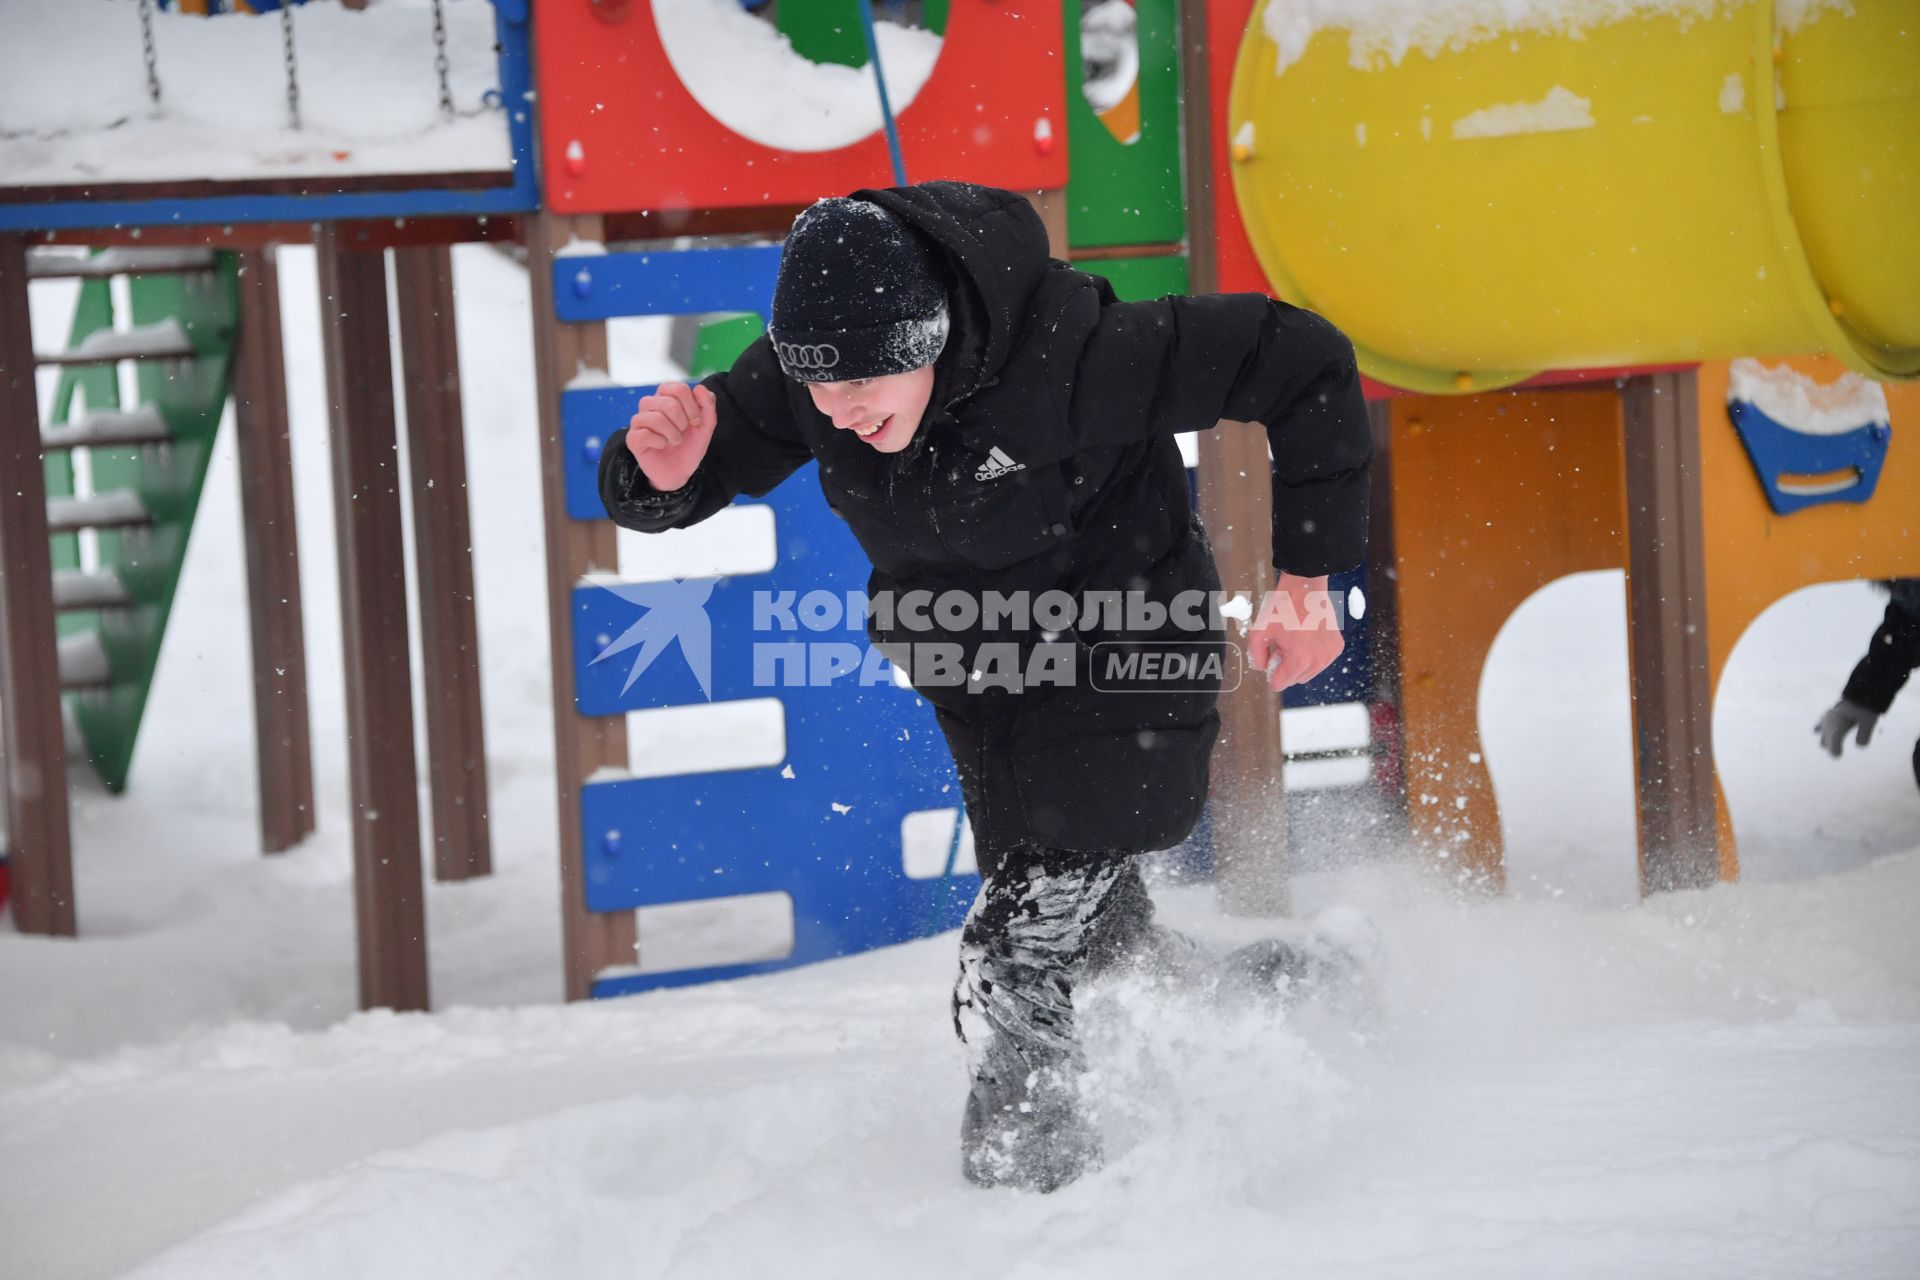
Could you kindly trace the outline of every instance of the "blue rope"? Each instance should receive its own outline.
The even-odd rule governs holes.
[[[896,185],[903,186],[909,185],[895,118],[890,102],[883,74],[877,41],[871,0],[860,0],[860,11],[869,58],[877,87]]]
[[[865,39],[878,93],[896,185],[909,185],[895,117],[891,105],[883,73],[877,41],[871,0],[860,0],[860,11]],[[942,893],[938,887],[930,897],[930,906],[925,933],[931,935],[939,921],[941,909],[951,897],[952,879],[967,821],[966,807],[963,801],[957,806],[954,830],[940,878],[940,885],[947,891]]]

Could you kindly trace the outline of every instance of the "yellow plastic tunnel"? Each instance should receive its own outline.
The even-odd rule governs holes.
[[[1920,0],[1538,0],[1534,3],[1262,0],[1240,46],[1229,107],[1235,191],[1255,250],[1276,294],[1323,312],[1352,335],[1369,375],[1413,391],[1446,392],[1495,388],[1544,370],[1826,352],[1879,379],[1920,377]]]

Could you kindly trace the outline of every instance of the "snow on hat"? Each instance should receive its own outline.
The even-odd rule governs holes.
[[[797,218],[785,244],[773,300],[770,333],[776,355],[786,375],[800,382],[848,381],[907,372],[933,363],[945,347],[949,326],[945,289],[931,252],[895,215],[867,201],[838,197],[817,201]]]

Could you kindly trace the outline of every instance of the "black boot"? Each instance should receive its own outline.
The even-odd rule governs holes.
[[[1373,954],[1378,947],[1371,923],[1355,912],[1323,913],[1307,937],[1298,941],[1270,937],[1234,950],[1223,957],[1219,968],[1221,988],[1287,1003],[1306,998],[1343,1006],[1356,1013],[1370,1013],[1373,1006]]]
[[[1077,1088],[1080,1074],[1077,1061],[1029,1069],[1015,1053],[990,1050],[976,1073],[965,1107],[961,1138],[963,1175],[976,1186],[1010,1188],[1050,1193],[1102,1164],[1103,1150],[1100,1135]]]

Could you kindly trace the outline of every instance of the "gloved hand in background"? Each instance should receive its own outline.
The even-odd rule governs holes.
[[[1856,732],[1856,745],[1863,748],[1870,742],[1879,714],[1844,697],[1828,710],[1814,728],[1824,749],[1833,757],[1840,758],[1847,733]]]

